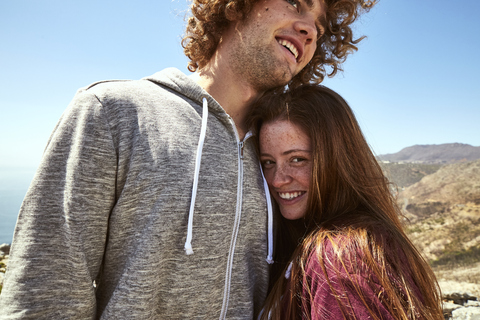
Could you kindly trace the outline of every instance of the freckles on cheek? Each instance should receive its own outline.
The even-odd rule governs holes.
[[[273,186],[271,185],[272,181],[272,175],[271,173],[267,171],[268,172],[264,172],[265,176],[265,178],[267,181],[267,183],[272,192],[273,192]]]
[[[302,174],[302,176],[305,181],[305,183],[310,184],[310,183],[312,180],[312,166],[307,166],[309,167],[304,168],[304,170]]]

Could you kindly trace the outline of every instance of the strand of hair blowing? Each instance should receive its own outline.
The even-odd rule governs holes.
[[[295,76],[288,85],[292,87],[308,83],[320,83],[326,76],[333,77],[337,72],[342,70],[341,66],[349,54],[357,50],[357,45],[364,37],[354,39],[351,26],[363,12],[370,10],[375,4],[377,0],[322,0],[325,5],[325,16],[322,22],[326,32],[317,40],[317,48],[311,61],[299,74]],[[193,0],[191,7],[192,16],[188,20],[185,34],[182,40],[185,55],[190,59],[188,69],[193,72],[204,67],[210,60],[217,48],[223,32],[231,21],[246,19],[254,4],[262,0]],[[331,67],[331,71],[327,73],[326,66]]]

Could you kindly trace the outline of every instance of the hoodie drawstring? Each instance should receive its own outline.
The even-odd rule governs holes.
[[[194,178],[192,192],[191,203],[189,213],[187,235],[186,241],[184,247],[187,255],[193,254],[193,250],[191,245],[193,229],[193,216],[197,191],[199,175],[202,154],[206,133],[208,113],[208,103],[205,97],[202,100],[203,102],[202,123],[196,157]]]
[[[271,198],[268,185],[266,180],[264,176],[263,169],[261,163],[260,164],[260,168],[264,184],[264,188],[266,197],[267,204],[268,218],[267,225],[268,223],[268,254],[266,260],[268,264],[273,264],[273,212],[272,207]]]
[[[202,124],[197,151],[195,165],[195,169],[191,201],[188,220],[187,236],[184,248],[187,255],[193,254],[193,249],[191,244],[193,231],[193,216],[197,191],[201,160],[206,133],[208,113],[208,103],[206,98],[203,98]],[[264,183],[264,188],[267,202],[268,220],[268,254],[266,260],[268,264],[273,264],[273,213],[270,194],[267,182],[264,176],[261,164],[259,165]]]

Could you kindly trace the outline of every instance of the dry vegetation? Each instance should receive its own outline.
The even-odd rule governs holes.
[[[468,206],[462,207],[455,206],[448,208],[443,212],[437,212],[426,218],[413,223],[406,223],[406,229],[409,236],[433,267],[439,279],[468,282],[480,284],[480,206]]]
[[[409,186],[420,181],[424,177],[431,174],[435,173],[443,165],[439,164],[415,163],[403,163],[387,162],[385,163],[380,163],[387,177],[394,181],[397,187],[401,189]]]
[[[419,181],[400,192],[398,196],[398,200],[405,216],[405,228],[409,236],[432,266],[440,282],[447,283],[455,282],[463,287],[468,288],[466,284],[477,285],[471,290],[480,295],[480,160],[443,166],[437,171],[432,174],[427,174]],[[409,169],[401,171],[404,173],[424,171],[425,167],[415,168],[415,164],[409,164]],[[391,175],[392,182],[396,179],[402,180]]]

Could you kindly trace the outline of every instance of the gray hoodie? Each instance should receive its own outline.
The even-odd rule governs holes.
[[[267,251],[267,207],[263,181],[251,138],[240,141],[233,122],[217,102],[192,80],[176,69],[167,69],[150,77],[136,81],[108,81],[96,83],[79,90],[52,133],[43,158],[22,205],[15,231],[9,263],[0,300],[0,319],[253,319],[259,312],[266,296],[268,276]],[[205,138],[200,140],[203,108],[208,108]]]

